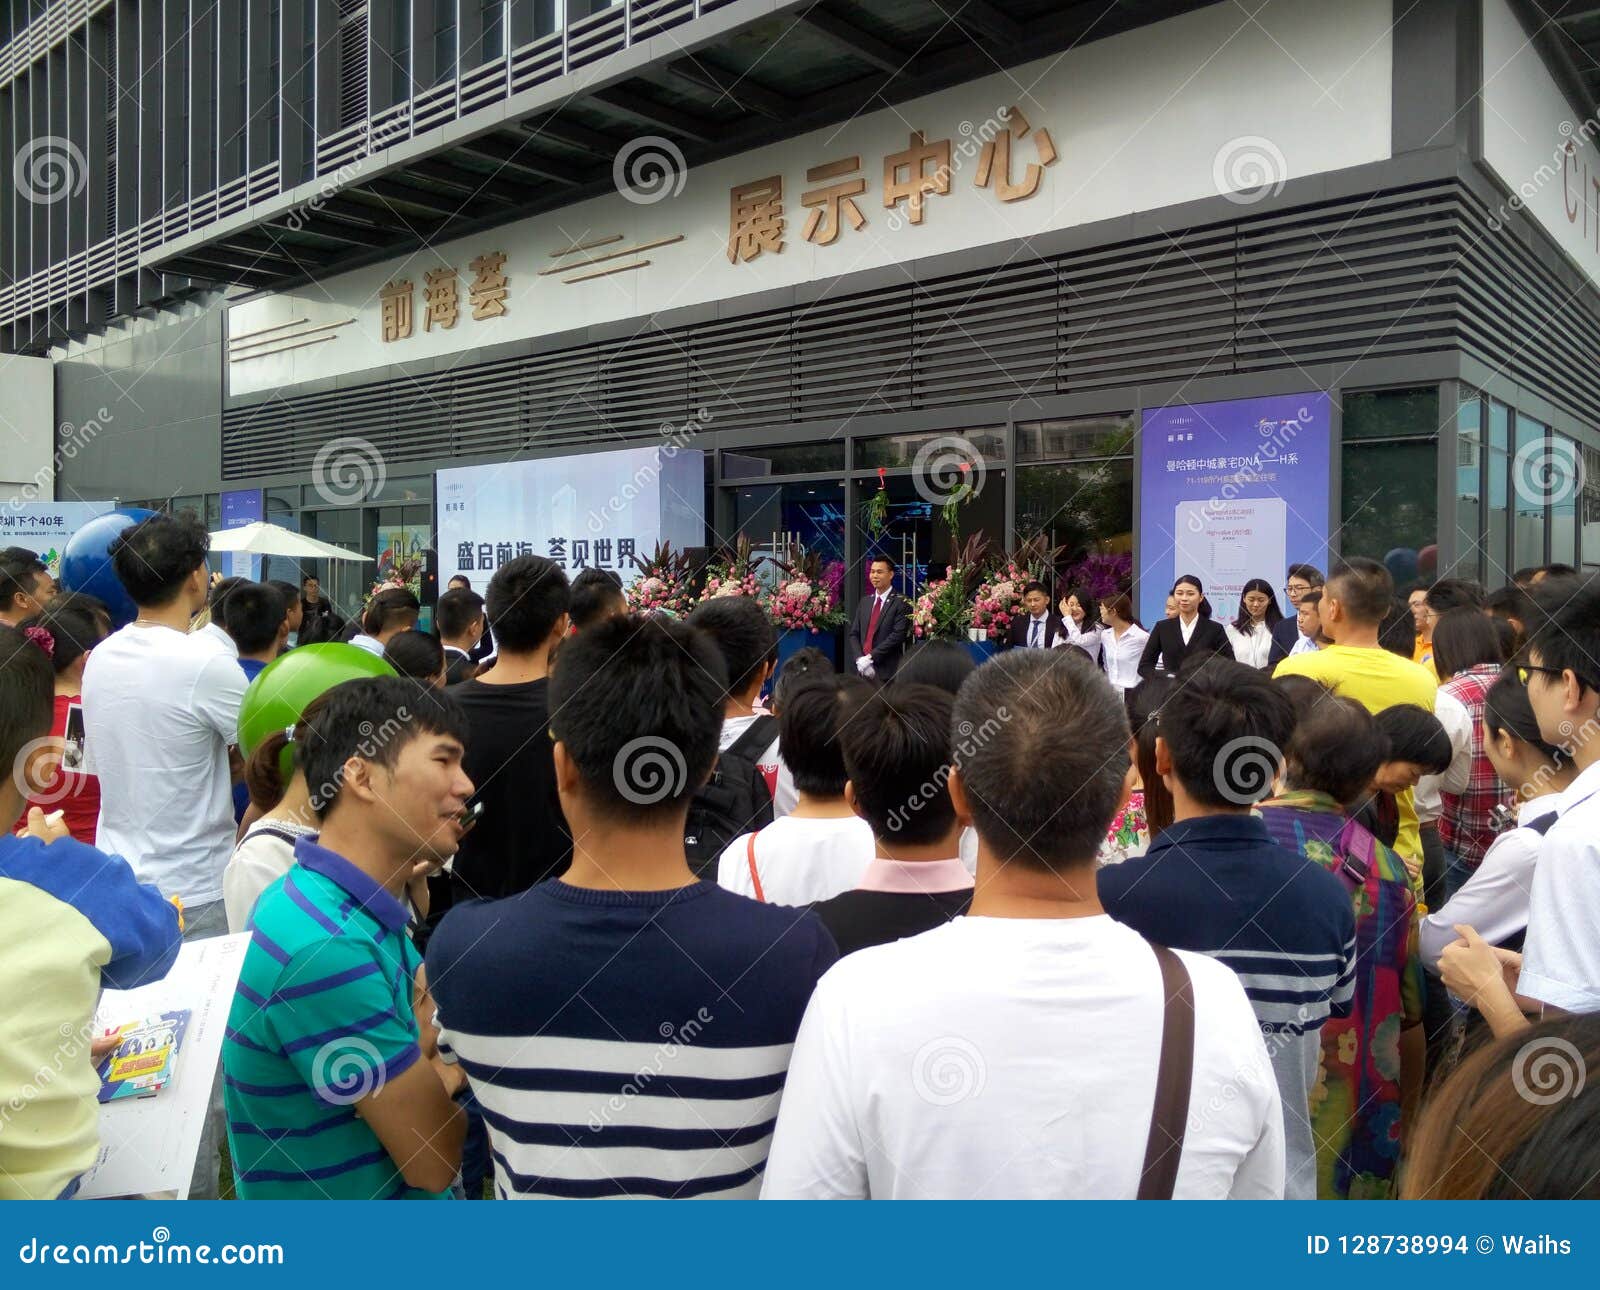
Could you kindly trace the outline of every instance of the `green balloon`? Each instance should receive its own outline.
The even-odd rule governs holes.
[[[262,670],[247,689],[241,703],[238,721],[238,744],[246,758],[273,732],[293,727],[311,702],[333,687],[350,680],[397,676],[395,670],[384,660],[359,647],[344,643],[322,642],[300,646],[280,656]]]

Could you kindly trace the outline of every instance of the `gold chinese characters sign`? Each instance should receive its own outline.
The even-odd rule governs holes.
[[[506,316],[509,280],[504,270],[508,255],[503,250],[480,254],[467,266],[474,276],[467,287],[469,310],[474,321]],[[423,274],[423,331],[453,329],[458,323],[461,309],[459,276],[455,267],[441,266]],[[414,333],[415,284],[409,277],[391,281],[381,289],[381,336],[384,343],[411,338]]]
[[[1039,191],[1044,169],[1060,159],[1048,128],[1033,128],[1020,109],[1013,107],[998,114],[1004,127],[984,141],[972,186],[991,189],[1003,204],[1030,199]],[[911,130],[907,148],[887,154],[882,161],[882,206],[891,212],[902,206],[908,223],[922,225],[928,199],[949,194],[954,173],[951,139],[929,142],[922,130]],[[803,240],[824,246],[835,244],[846,226],[858,232],[869,222],[856,200],[867,192],[861,157],[856,155],[807,169],[806,180],[812,187],[802,193],[799,204],[810,211],[800,234]],[[748,262],[765,253],[780,254],[785,245],[784,177],[779,174],[736,185],[730,191],[727,255],[730,264]],[[1030,139],[1037,160],[1024,163],[1019,176],[1014,172],[1013,150],[1023,148]]]

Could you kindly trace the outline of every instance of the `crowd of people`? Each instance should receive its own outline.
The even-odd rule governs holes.
[[[0,1050],[0,1197],[70,1197],[97,1154],[94,1013],[99,990],[159,980],[188,939],[249,934],[190,1195],[246,1198],[725,1197],[1439,1198],[1600,1196],[1595,1081],[1584,1082],[1600,1036],[1600,582],[1553,565],[1491,595],[1458,577],[1404,589],[1374,560],[1286,570],[1287,616],[1266,579],[1247,584],[1234,622],[1216,623],[1197,577],[1178,578],[1164,619],[1145,630],[1125,593],[1099,598],[1029,584],[1006,650],[980,666],[955,642],[911,642],[891,563],[876,559],[839,668],[818,648],[779,661],[774,625],[753,598],[715,597],[686,617],[630,614],[616,575],[523,555],[500,566],[481,595],[462,579],[439,596],[429,633],[412,591],[386,587],[347,625],[317,586],[215,579],[199,523],[159,514],[124,531],[109,556],[137,615],[120,626],[97,600],[57,589],[34,554],[13,548],[0,559],[0,751],[15,767],[0,804],[17,825],[0,843],[0,958],[9,1040]],[[273,659],[324,643],[354,664],[251,748],[239,748],[247,692],[274,684]],[[1549,1053],[1577,1065],[1552,1097]]]

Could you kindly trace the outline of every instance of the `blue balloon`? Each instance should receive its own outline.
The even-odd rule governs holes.
[[[150,510],[134,507],[124,507],[97,517],[75,532],[64,548],[60,564],[60,582],[67,590],[92,595],[107,604],[115,628],[124,626],[137,616],[137,609],[116,575],[107,551],[113,540],[129,527],[155,514]]]

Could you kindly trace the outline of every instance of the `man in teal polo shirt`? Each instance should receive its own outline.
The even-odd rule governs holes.
[[[224,1098],[237,1193],[240,1198],[432,1198],[446,1195],[459,1167],[466,1117],[452,1099],[466,1083],[458,1068],[441,1062],[420,958],[407,933],[407,891],[423,888],[414,878],[453,855],[462,834],[459,818],[474,787],[462,769],[464,723],[454,702],[395,678],[350,681],[330,691],[305,746],[296,748],[323,825],[318,840],[297,843],[295,866],[260,897],[223,1048]]]

